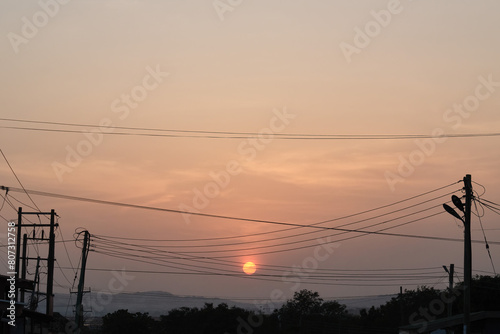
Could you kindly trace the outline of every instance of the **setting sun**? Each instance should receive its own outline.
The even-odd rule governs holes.
[[[252,262],[246,262],[243,266],[243,270],[246,274],[251,275],[255,273],[256,271],[256,265]]]

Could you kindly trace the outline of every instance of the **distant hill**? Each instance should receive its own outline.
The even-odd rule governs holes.
[[[379,295],[375,296],[359,297],[344,299],[338,299],[337,301],[341,304],[345,304],[349,313],[354,314],[359,314],[359,311],[364,308],[368,309],[373,306],[378,307],[384,304],[394,297],[397,297],[397,293],[393,295]]]
[[[207,303],[211,303],[215,306],[225,302],[230,307],[235,306],[247,309],[256,309],[251,303],[242,303],[224,299],[200,297],[194,296],[178,296],[167,292],[157,291],[144,292],[109,294],[102,294],[93,292],[85,295],[83,303],[85,311],[89,312],[86,316],[97,317],[104,316],[105,314],[113,312],[119,309],[128,309],[129,312],[139,312],[143,313],[147,312],[154,317],[165,315],[172,309],[184,307],[196,307],[201,308]],[[72,295],[70,301],[70,296],[66,294],[56,294],[54,300],[54,311],[70,317],[73,313],[76,295]]]
[[[207,303],[212,303],[214,307],[222,303],[226,303],[230,307],[234,306],[255,311],[256,306],[251,303],[243,303],[225,299],[200,297],[196,296],[180,296],[161,291],[148,291],[150,292],[122,293],[112,295],[93,292],[85,295],[84,300],[84,309],[88,312],[87,317],[100,317],[120,309],[126,309],[130,312],[136,312],[147,313],[154,317],[165,315],[172,309],[184,307],[196,307],[201,308]],[[383,295],[379,296],[360,297],[345,299],[337,299],[339,303],[347,305],[348,309],[351,313],[358,313],[360,309],[375,306],[379,306],[390,300],[393,295]],[[56,294],[54,300],[54,311],[59,313],[68,317],[72,317],[76,296],[65,294]],[[272,310],[268,309],[261,309],[265,312],[272,312]],[[282,305],[275,305],[276,308]]]

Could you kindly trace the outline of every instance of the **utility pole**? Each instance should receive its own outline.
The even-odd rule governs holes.
[[[23,237],[22,255],[21,272],[21,279],[25,280],[26,279],[27,253],[27,241],[28,237],[27,234],[24,234]],[[20,301],[23,303],[25,299],[25,290],[21,288]]]
[[[470,334],[470,316],[471,294],[472,272],[472,260],[471,237],[471,205],[473,193],[472,190],[471,174],[467,174],[464,178],[465,197],[465,215],[464,224],[465,228],[464,237],[464,308],[464,334]]]
[[[459,197],[455,195],[452,196],[452,202],[458,209],[464,213],[464,219],[452,208],[448,204],[443,204],[443,208],[452,215],[463,222],[464,226],[464,281],[463,285],[464,289],[464,308],[463,312],[464,316],[463,334],[470,334],[470,315],[471,295],[472,273],[472,258],[471,235],[471,206],[473,195],[471,175],[469,173],[463,178],[465,194],[465,206]]]
[[[453,286],[454,268],[454,264],[450,264],[450,268],[448,271],[448,269],[444,264],[443,266],[444,270],[449,274],[449,292],[450,296],[452,294]],[[452,310],[453,302],[451,298],[450,298],[448,302],[447,309],[447,316],[450,317],[452,316]],[[446,333],[447,332],[449,334],[453,334],[453,332],[451,329],[447,329]]]
[[[450,264],[450,268],[448,271],[448,269],[444,264],[443,266],[444,270],[449,274],[449,293],[451,294],[453,287],[454,266],[454,265],[455,264]],[[452,314],[452,303],[451,299],[448,303],[448,307],[447,314],[449,318]]]
[[[80,278],[78,288],[76,305],[75,310],[75,322],[77,325],[77,329],[80,330],[83,328],[83,307],[82,302],[84,290],[84,286],[86,265],[88,255],[90,247],[90,234],[86,229],[84,232],[84,239],[82,251],[82,257],[80,274]]]
[[[21,253],[21,244],[22,224],[22,207],[18,207],[18,221],[17,228],[16,252],[15,271],[15,275],[16,281],[17,281],[19,277],[20,265],[20,259],[19,257]],[[16,298],[18,298],[17,291],[16,292]]]
[[[400,286],[399,298],[400,310],[401,317],[400,322],[401,326],[405,325],[404,307],[403,296],[403,288],[404,287]]]
[[[452,293],[454,281],[454,264],[450,264],[449,277],[449,287],[450,293]],[[451,317],[452,315],[452,301],[450,300],[448,308],[448,316]]]
[[[52,316],[53,314],[53,297],[54,299],[53,290],[54,273],[55,251],[55,230],[54,232],[55,224],[55,212],[52,208],[50,216],[50,227],[49,240],[48,263],[47,285],[46,308],[46,314]]]
[[[34,279],[34,288],[32,291],[29,307],[30,310],[36,311],[38,304],[38,299],[39,279],[39,278],[40,257],[37,257],[37,262],[35,274]]]
[[[26,261],[34,258],[29,258],[26,251],[27,245],[27,240],[42,241],[47,241],[42,230],[42,238],[36,237],[35,229],[38,228],[49,227],[50,231],[48,240],[49,244],[48,253],[48,258],[40,258],[40,260],[47,261],[47,273],[46,308],[46,315],[53,316],[53,291],[54,273],[55,251],[55,227],[58,226],[55,222],[56,211],[51,209],[51,212],[23,212],[21,207],[19,207],[18,213],[16,254],[15,269],[16,280],[20,278],[26,278]],[[50,224],[45,224],[41,223],[37,224],[23,224],[22,220],[23,215],[50,216]],[[34,227],[33,237],[29,237],[25,234],[21,243],[22,227]],[[16,300],[24,303],[24,290],[20,288],[16,288]],[[40,261],[35,258],[36,262]]]

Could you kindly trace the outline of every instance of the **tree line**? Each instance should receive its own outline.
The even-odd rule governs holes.
[[[123,309],[105,315],[102,319],[102,327],[98,329],[85,329],[83,333],[96,334],[100,333],[113,334],[154,334],[158,333],[179,334],[325,334],[344,334],[397,333],[400,326],[411,324],[420,324],[423,329],[427,322],[448,316],[448,305],[452,305],[452,314],[462,313],[463,307],[462,284],[453,289],[440,290],[425,286],[420,287],[415,290],[407,290],[380,306],[361,310],[358,315],[348,312],[346,305],[333,301],[324,301],[317,292],[306,290],[298,291],[278,309],[268,314],[236,307],[230,307],[224,303],[215,306],[208,302],[202,308],[192,307],[183,307],[171,310],[167,314],[155,319],[148,314],[139,312],[133,313]],[[500,276],[478,276],[473,279],[471,311],[500,311]]]

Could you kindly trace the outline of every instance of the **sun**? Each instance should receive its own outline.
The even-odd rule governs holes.
[[[255,273],[256,271],[256,265],[252,262],[246,262],[243,266],[243,270],[247,275],[251,275]]]

